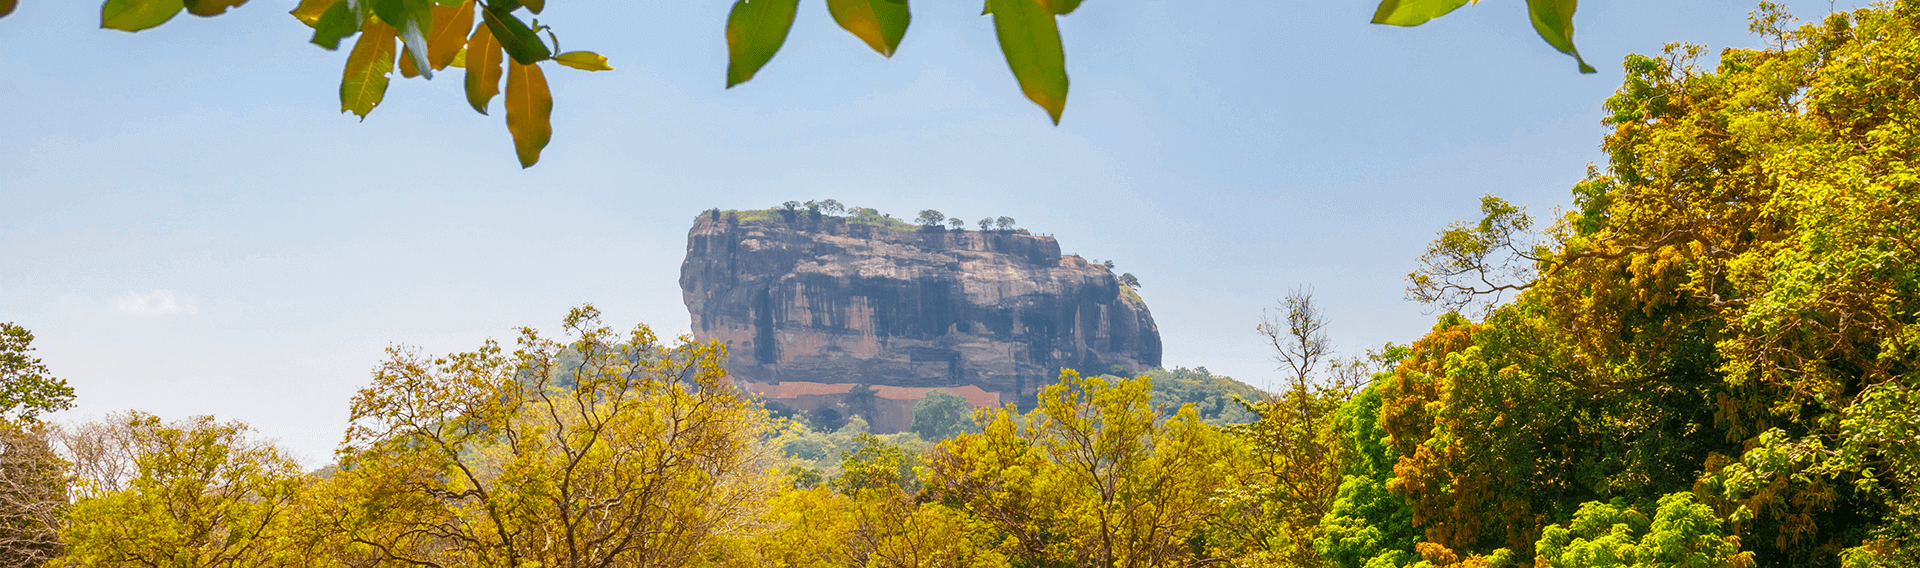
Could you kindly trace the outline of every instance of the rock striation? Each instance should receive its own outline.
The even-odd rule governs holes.
[[[910,423],[912,403],[932,389],[956,393],[981,407],[1012,403],[1029,406],[1039,388],[1057,380],[1060,369],[1143,371],[1161,364],[1161,341],[1148,308],[1105,267],[1062,254],[1054,238],[1017,231],[971,231],[929,227],[905,230],[801,211],[779,211],[742,222],[738,213],[710,212],[700,217],[690,231],[680,281],[696,338],[722,342],[730,348],[728,368],[737,381],[763,395],[772,407],[809,412],[833,410],[866,416],[877,432],[901,431]]]

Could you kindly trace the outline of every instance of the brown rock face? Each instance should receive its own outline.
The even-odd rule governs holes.
[[[1009,403],[1030,405],[1037,388],[1056,381],[1061,367],[1104,372],[1117,365],[1136,372],[1161,364],[1161,343],[1150,312],[1106,268],[1061,253],[1054,238],[1002,231],[897,230],[800,212],[773,219],[745,221],[715,212],[701,217],[691,230],[680,282],[697,338],[724,342],[730,349],[729,369],[737,379],[769,399],[803,411],[835,406],[867,417],[877,431],[900,431],[911,421],[911,404],[930,389],[958,393],[979,406]]]

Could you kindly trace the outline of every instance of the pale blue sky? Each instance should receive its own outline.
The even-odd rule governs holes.
[[[1073,88],[1060,127],[1020,96],[976,1],[921,0],[899,54],[887,61],[833,25],[820,0],[806,0],[785,50],[750,83],[724,90],[726,1],[553,2],[545,16],[567,48],[603,52],[619,71],[593,74],[551,66],[555,137],[537,168],[519,170],[499,113],[480,117],[465,105],[458,71],[432,81],[397,80],[366,122],[335,112],[343,53],[304,44],[309,30],[285,14],[293,0],[256,0],[219,19],[183,18],[139,35],[98,29],[95,1],[28,0],[0,26],[0,317],[33,329],[45,362],[80,391],[74,420],[132,407],[174,418],[203,413],[247,421],[317,464],[343,433],[349,397],[393,343],[438,353],[472,348],[521,324],[553,329],[568,307],[592,301],[620,328],[644,321],[671,336],[689,325],[676,281],[691,218],[705,208],[763,208],[783,201],[832,198],[908,217],[927,207],[966,219],[1005,215],[1088,258],[1111,259],[1140,278],[1166,345],[1166,366],[1201,366],[1265,387],[1277,376],[1253,326],[1290,286],[1313,286],[1343,348],[1414,340],[1433,319],[1402,297],[1402,278],[1436,230],[1474,215],[1478,197],[1492,192],[1547,215],[1600,154],[1601,103],[1620,83],[1619,58],[1676,41],[1751,48],[1746,0],[1621,0],[1586,3],[1576,21],[1581,50],[1600,73],[1584,76],[1531,32],[1520,0],[1489,0],[1417,29],[1367,25],[1374,1],[1093,0],[1062,21]],[[1861,2],[1790,1],[1803,19]]]

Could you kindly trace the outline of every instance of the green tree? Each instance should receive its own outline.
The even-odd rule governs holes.
[[[1216,426],[1248,423],[1258,419],[1258,415],[1250,410],[1242,401],[1256,401],[1264,397],[1265,393],[1247,384],[1226,376],[1213,375],[1205,367],[1191,368],[1180,367],[1173,369],[1152,369],[1143,374],[1152,382],[1151,403],[1156,411],[1164,415],[1175,415],[1180,408],[1189,404],[1193,405],[1197,414],[1205,421]],[[1124,380],[1120,372],[1108,375],[1115,381]]]
[[[1638,508],[1626,505],[1624,499],[1616,499],[1610,503],[1591,502],[1583,505],[1567,526],[1557,524],[1547,527],[1535,547],[1541,560],[1536,566],[1542,568],[1597,568],[1655,566],[1695,568],[1742,568],[1753,566],[1753,552],[1740,552],[1738,538],[1723,533],[1725,524],[1708,505],[1696,503],[1692,492],[1678,492],[1661,497],[1651,520]]]
[[[925,227],[937,227],[942,225],[947,217],[946,215],[936,210],[929,209],[920,212],[916,222]]]
[[[1388,435],[1379,425],[1380,411],[1383,400],[1381,383],[1375,382],[1339,408],[1335,417],[1335,446],[1342,465],[1342,479],[1331,504],[1321,522],[1315,548],[1327,561],[1340,568],[1360,568],[1372,566],[1402,566],[1412,563],[1415,544],[1421,540],[1412,523],[1412,513],[1404,498],[1388,490],[1399,456],[1396,447],[1388,443]],[[1388,349],[1388,360],[1403,355],[1404,348]],[[1376,381],[1392,376],[1383,372],[1376,376]]]
[[[831,214],[840,214],[847,211],[847,207],[836,200],[830,199],[815,201],[810,200],[804,203],[804,207],[811,212]]]
[[[1533,219],[1523,209],[1491,194],[1481,199],[1482,220],[1475,224],[1455,223],[1442,232],[1419,259],[1418,268],[1407,276],[1407,298],[1449,311],[1460,311],[1478,303],[1483,310],[1499,303],[1507,294],[1516,294],[1533,286],[1535,266],[1544,252],[1536,249],[1532,239]]]
[[[74,392],[64,379],[53,377],[40,359],[30,356],[34,350],[31,344],[35,336],[26,329],[9,322],[0,324],[0,421],[15,420],[33,422],[40,413],[71,409]]]
[[[939,441],[962,433],[979,431],[979,427],[972,419],[972,407],[963,397],[940,391],[932,391],[914,405],[910,431],[929,441]]]

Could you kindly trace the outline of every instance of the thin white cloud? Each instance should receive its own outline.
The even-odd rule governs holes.
[[[198,308],[190,303],[180,300],[173,291],[156,289],[146,293],[132,292],[120,296],[116,301],[116,309],[122,313],[139,317],[154,317],[181,314],[198,313]]]

